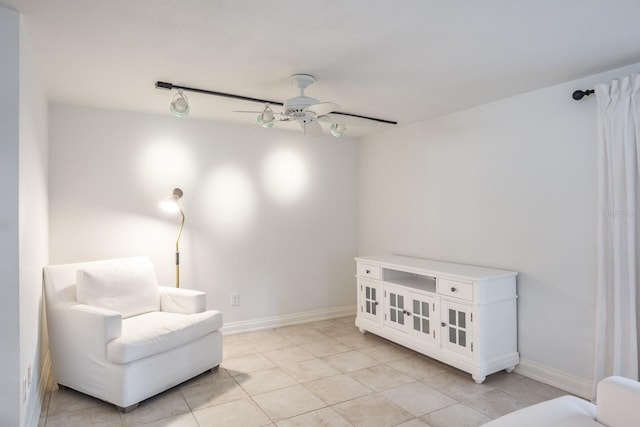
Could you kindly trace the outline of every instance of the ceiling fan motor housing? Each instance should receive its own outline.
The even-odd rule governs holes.
[[[304,115],[308,112],[303,111],[310,106],[320,102],[316,99],[302,95],[285,100],[284,105],[285,114],[290,115]]]
[[[304,118],[309,114],[314,114],[303,110],[310,106],[319,103],[318,100],[304,95],[304,90],[310,85],[315,82],[315,78],[311,75],[305,74],[295,74],[290,76],[290,81],[299,88],[300,92],[299,96],[287,99],[283,104],[286,115],[294,116],[297,119]]]

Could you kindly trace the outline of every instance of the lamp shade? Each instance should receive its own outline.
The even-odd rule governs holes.
[[[171,197],[167,199],[162,201],[160,204],[161,209],[167,212],[180,212],[180,207],[178,201],[183,195],[183,191],[179,188],[175,188],[172,193]]]

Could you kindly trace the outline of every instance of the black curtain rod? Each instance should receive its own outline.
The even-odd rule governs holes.
[[[578,90],[574,91],[572,95],[573,99],[577,101],[582,99],[583,97],[588,96],[595,93],[595,91],[590,89],[585,91],[581,90]]]
[[[285,105],[281,102],[243,96],[208,90],[177,85],[167,82],[157,81],[154,86],[158,89],[168,89],[166,90],[177,89],[193,92],[223,97],[264,104],[268,103],[274,105],[282,106]],[[333,112],[330,114],[334,114],[359,118],[370,120],[382,123],[397,125],[398,122],[348,113],[340,112]]]

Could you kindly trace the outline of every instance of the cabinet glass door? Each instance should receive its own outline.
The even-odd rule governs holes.
[[[361,279],[359,288],[360,304],[360,310],[363,317],[372,320],[379,321],[382,317],[382,309],[379,302],[380,296],[380,284],[372,281]]]
[[[407,331],[408,323],[408,316],[411,313],[406,310],[406,306],[408,299],[404,291],[391,286],[385,286],[385,300],[386,304],[385,321],[386,325],[402,331]]]
[[[424,340],[431,342],[436,342],[438,336],[438,316],[436,312],[435,298],[414,293],[409,293],[412,320],[410,322],[410,330],[411,334]]]
[[[471,306],[465,305],[443,300],[442,302],[441,323],[443,335],[442,336],[442,345],[446,348],[467,355],[471,355],[472,349],[472,341]]]

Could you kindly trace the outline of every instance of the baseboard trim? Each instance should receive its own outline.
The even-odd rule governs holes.
[[[226,323],[221,329],[223,335],[229,335],[275,328],[332,319],[356,314],[356,305],[348,305],[339,307],[302,312],[264,318]],[[590,400],[592,393],[592,380],[581,378],[530,360],[521,358],[519,363],[516,367],[515,372],[526,377],[533,379],[558,388],[580,397]]]
[[[592,380],[581,378],[529,360],[521,359],[515,370],[516,373],[561,389],[578,396],[590,400],[592,396],[592,388],[593,384]]]
[[[255,319],[227,323],[220,329],[224,335],[229,335],[275,328],[332,319],[356,314],[356,305],[348,305],[332,308],[324,309],[295,313],[265,318]]]
[[[26,416],[26,426],[37,427],[39,423],[47,390],[46,389],[51,372],[51,359],[49,350],[47,348],[40,372],[40,377],[38,381],[37,390],[34,403],[29,406]]]

